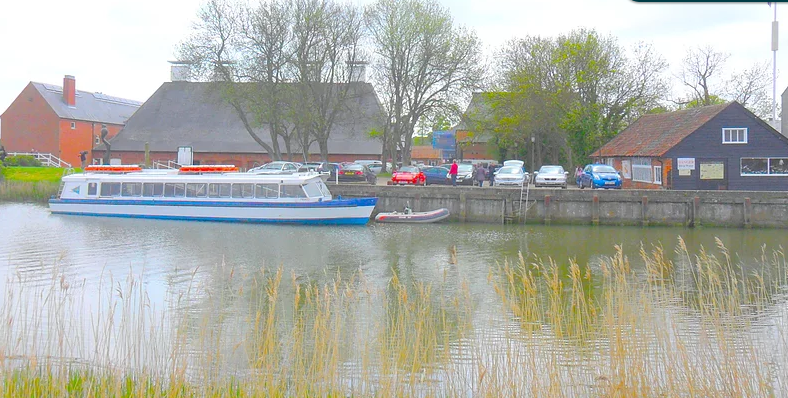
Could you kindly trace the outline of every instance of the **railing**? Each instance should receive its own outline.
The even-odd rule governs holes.
[[[39,161],[45,166],[50,167],[55,167],[70,168],[72,167],[70,163],[66,162],[50,153],[31,152],[27,153],[15,152],[10,152],[7,156],[32,156]]]
[[[169,160],[165,163],[164,163],[160,161],[152,161],[152,164],[153,168],[158,169],[179,169],[182,165],[174,161],[170,160]]]

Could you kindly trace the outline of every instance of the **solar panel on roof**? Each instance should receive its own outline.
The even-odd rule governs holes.
[[[143,103],[140,102],[126,99],[107,95],[102,93],[94,93],[93,95],[97,100],[114,103],[133,106],[139,106]]]

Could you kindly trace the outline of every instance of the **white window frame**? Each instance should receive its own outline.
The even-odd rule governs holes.
[[[70,124],[70,128],[73,130],[76,129],[76,122],[72,121]]]
[[[654,173],[654,183],[657,184],[662,185],[662,166],[655,166],[653,167]]]
[[[748,128],[744,127],[738,127],[736,128],[722,128],[722,144],[748,144]],[[734,131],[736,136],[734,140]],[[729,135],[726,138],[726,133]]]
[[[633,157],[631,166],[632,170],[632,181],[636,182],[653,183],[653,170],[651,164],[651,159],[646,157]]]

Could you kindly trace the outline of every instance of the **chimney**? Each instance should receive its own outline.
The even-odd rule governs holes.
[[[365,82],[365,69],[368,62],[362,61],[346,61],[350,72],[349,81],[352,82]]]
[[[75,77],[71,75],[65,75],[63,82],[63,99],[66,104],[70,107],[75,107],[76,103],[75,101],[76,97],[75,82]]]
[[[171,82],[182,81],[191,81],[191,63],[186,61],[168,61],[171,65]]]

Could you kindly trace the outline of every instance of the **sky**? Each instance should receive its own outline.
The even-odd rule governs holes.
[[[30,81],[62,85],[64,75],[75,75],[77,89],[141,101],[148,99],[162,83],[170,80],[170,61],[175,59],[176,45],[188,36],[203,0],[30,0],[24,1],[3,1],[0,5],[0,113],[4,112]],[[615,36],[623,46],[630,46],[640,42],[650,43],[668,62],[672,73],[677,75],[682,59],[689,48],[708,45],[730,55],[724,70],[728,73],[745,69],[757,62],[772,62],[771,31],[775,4],[759,3],[640,3],[629,0],[566,0],[562,1],[504,0],[437,0],[451,11],[456,23],[474,30],[484,44],[486,56],[492,58],[496,50],[511,39],[528,36],[552,37],[582,27],[595,29],[602,34]],[[781,49],[777,53],[777,100],[788,84],[788,76],[781,76],[781,67],[788,64],[788,3],[777,5],[777,20],[783,23],[779,36]],[[370,4],[373,0],[348,0],[360,6]]]

